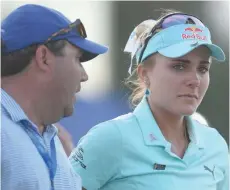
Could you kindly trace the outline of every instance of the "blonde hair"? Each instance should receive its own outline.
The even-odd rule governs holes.
[[[138,76],[137,69],[138,65],[138,60],[136,60],[137,63],[136,63],[134,68],[131,74],[128,78],[125,79],[125,84],[132,92],[130,96],[129,95],[129,100],[132,107],[136,107],[139,104],[145,93],[146,87],[145,85]],[[139,41],[139,48],[141,48],[145,41],[145,40],[152,29],[162,18],[170,14],[175,13],[181,13],[181,12],[173,10],[163,10],[162,14],[161,15],[158,19],[159,20],[147,20],[141,23],[134,29],[135,37],[135,41]],[[143,61],[141,64],[145,65],[148,60]],[[160,30],[161,29],[157,29],[156,32],[159,32]]]
[[[207,120],[204,116],[197,112],[196,112],[191,115],[192,119],[193,119],[204,125],[209,126],[209,124]]]

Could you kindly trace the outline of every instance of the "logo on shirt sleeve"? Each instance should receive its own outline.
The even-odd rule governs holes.
[[[83,148],[79,147],[73,155],[72,158],[77,162],[79,162],[82,168],[86,169],[86,165],[83,163],[84,159],[83,156],[84,152]]]
[[[204,165],[204,169],[211,173],[213,177],[214,181],[215,179],[215,173],[214,175],[215,165],[212,170],[208,167]]]
[[[226,171],[225,168],[222,168],[218,165],[205,165],[203,166],[204,170],[208,173],[207,174],[211,175],[209,176],[212,177],[212,181],[213,180],[217,183],[218,183],[223,180],[226,176],[225,172],[226,172],[227,168]]]

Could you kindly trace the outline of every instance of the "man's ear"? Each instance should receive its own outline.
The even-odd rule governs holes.
[[[48,72],[52,71],[53,67],[54,62],[55,64],[54,58],[55,60],[55,55],[44,45],[42,45],[38,47],[35,54],[35,59],[37,67],[44,72]]]

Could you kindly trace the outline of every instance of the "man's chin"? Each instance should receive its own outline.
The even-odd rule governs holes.
[[[77,93],[76,93],[73,98],[73,104],[75,104],[77,100],[77,95],[78,97]]]
[[[68,117],[72,115],[73,115],[74,110],[73,105],[70,109],[70,107],[66,108],[64,112],[64,116],[62,117]]]

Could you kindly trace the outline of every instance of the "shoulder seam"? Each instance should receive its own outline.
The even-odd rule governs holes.
[[[115,119],[115,121],[114,120],[109,121],[112,123],[112,122],[110,121],[114,121],[113,123],[115,123],[113,125],[116,129],[120,135],[121,143],[120,142],[121,149],[120,160],[119,165],[117,168],[117,172],[115,173],[118,173],[119,169],[120,168],[122,168],[120,166],[122,166],[123,156],[123,137],[118,125]]]

